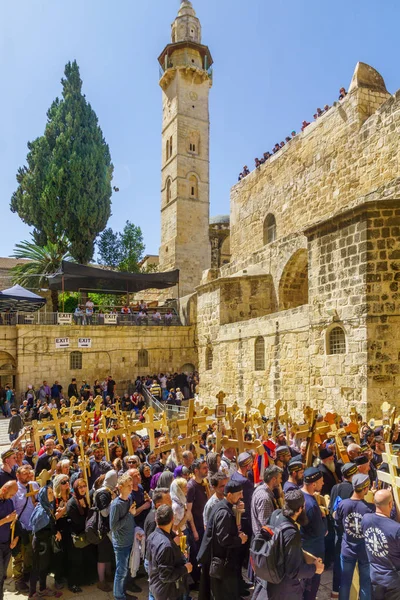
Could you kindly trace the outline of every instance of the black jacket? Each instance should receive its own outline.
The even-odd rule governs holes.
[[[174,541],[171,535],[162,530],[157,527],[147,540],[146,545],[146,556],[149,563],[149,575],[150,591],[157,600],[175,600],[179,598],[188,591],[187,572],[184,557],[179,547]]]
[[[235,516],[233,512],[233,506],[225,499],[216,504],[210,514],[207,526],[197,558],[203,564],[210,564],[211,557],[218,557],[227,560],[227,563],[237,567],[237,561],[238,553],[235,551],[242,546],[242,542],[238,535],[238,530]]]
[[[321,491],[321,495],[326,495],[326,494],[330,495],[333,486],[340,482],[340,478],[337,477],[336,473],[334,474],[321,462],[317,468],[322,472],[323,476],[323,482],[324,480],[323,486]]]
[[[292,600],[301,600],[303,597],[303,584],[301,580],[312,578],[315,573],[315,566],[306,563],[303,555],[300,531],[293,520],[283,515],[281,510],[277,510],[271,515],[270,522],[271,527],[277,527],[285,523],[289,523],[294,526],[283,531],[285,562],[285,575],[282,581],[278,584],[270,584],[257,579],[253,600],[282,600],[288,598]]]

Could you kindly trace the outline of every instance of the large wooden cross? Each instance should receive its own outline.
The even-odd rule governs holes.
[[[222,437],[221,441],[221,445],[226,448],[233,447],[237,449],[238,454],[241,454],[243,452],[251,450],[255,450],[258,454],[263,455],[265,451],[263,444],[259,440],[251,441],[245,441],[245,423],[240,419],[236,419],[234,423],[234,430],[236,434],[236,437],[230,438],[227,436]]]
[[[338,428],[337,424],[340,422],[340,417],[338,415],[331,413],[327,413],[323,419],[330,425],[330,431],[326,432],[327,438],[334,438],[336,447],[337,458],[341,458],[344,464],[350,462],[347,452],[346,448],[343,442],[343,437],[347,435],[346,429],[342,428]]]
[[[385,443],[385,451],[382,456],[384,462],[388,464],[389,469],[389,473],[386,473],[378,469],[377,474],[378,480],[388,484],[391,486],[396,507],[397,515],[397,520],[400,520],[400,478],[397,469],[400,468],[400,457],[393,454],[392,445],[389,443]]]
[[[58,419],[57,409],[53,408],[50,412],[52,416],[52,420],[37,421],[37,420],[32,421],[33,435],[35,446],[36,451],[39,452],[40,448],[40,438],[48,434],[52,434],[55,430],[58,442],[60,444],[64,447],[64,443],[62,438],[61,429],[62,419]]]

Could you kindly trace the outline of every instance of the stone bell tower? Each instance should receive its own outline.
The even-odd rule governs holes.
[[[209,49],[201,43],[201,24],[189,0],[182,0],[178,15],[172,26],[172,43],[168,44],[159,57],[163,107],[162,140],[161,228],[160,271],[180,269],[179,296],[184,296],[191,293],[200,282],[203,270],[211,267],[211,253],[209,237],[209,93],[212,83],[212,59]]]

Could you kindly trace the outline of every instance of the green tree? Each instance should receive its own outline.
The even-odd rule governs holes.
[[[44,135],[28,143],[27,165],[19,169],[17,175],[18,188],[12,196],[10,208],[26,223],[34,227],[34,240],[43,247],[48,241],[54,244],[63,235],[69,240],[71,257],[85,265],[93,256],[95,239],[106,226],[111,213],[111,184],[113,169],[109,149],[106,143],[95,112],[82,93],[82,84],[77,63],[73,61],[65,66],[65,76],[62,80],[62,99],[56,98],[47,113],[47,122]]]
[[[12,268],[12,279],[15,284],[19,284],[28,288],[35,289],[48,287],[47,275],[55,273],[61,269],[61,261],[70,259],[67,242],[65,238],[61,238],[57,243],[47,242],[46,246],[38,246],[33,239],[32,241],[23,241],[15,245],[14,252],[12,256],[19,259],[26,259],[30,262],[23,263]],[[51,295],[53,312],[58,312],[58,290],[52,290]]]
[[[140,227],[135,225],[127,220],[125,226],[122,232],[115,232],[109,227],[101,234],[97,245],[99,253],[98,263],[107,266],[115,268],[121,271],[134,272],[140,272],[139,262],[143,258],[145,247],[143,239],[143,235]]]
[[[117,268],[123,259],[120,238],[121,234],[112,230],[112,228],[106,228],[100,236],[98,241],[96,242],[99,256],[98,261],[99,264],[110,267]]]

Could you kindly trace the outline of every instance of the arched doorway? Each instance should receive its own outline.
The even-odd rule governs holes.
[[[180,372],[181,373],[193,373],[196,369],[194,365],[190,363],[186,363],[181,367]]]
[[[0,383],[2,387],[8,384],[15,388],[16,366],[16,362],[13,356],[8,353],[4,351],[0,351]]]
[[[280,280],[279,287],[279,306],[280,310],[284,310],[294,308],[308,303],[308,253],[306,249],[300,249],[290,258],[285,267]]]

